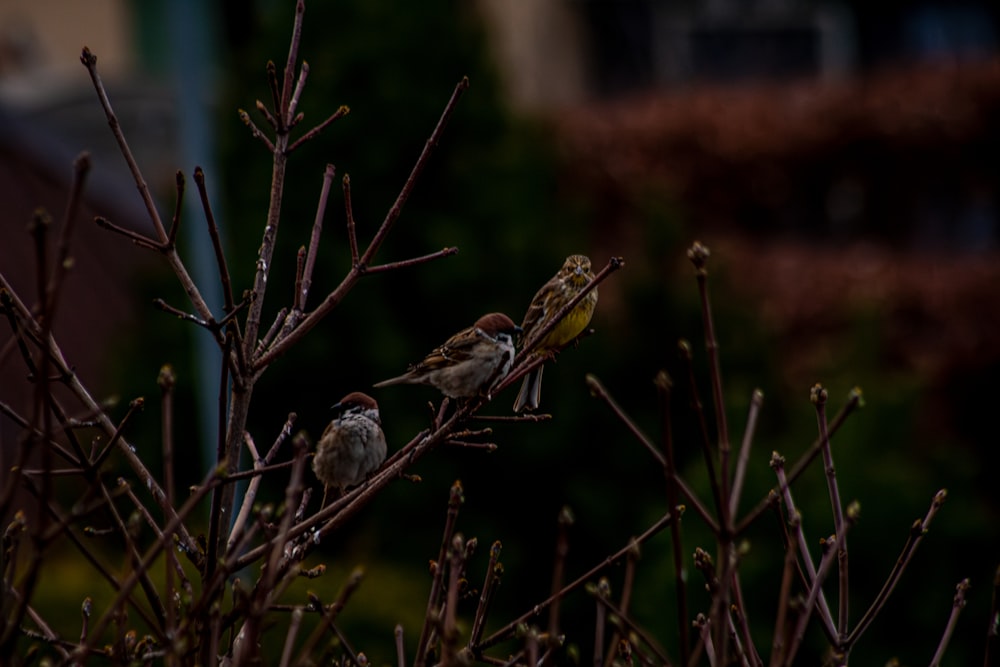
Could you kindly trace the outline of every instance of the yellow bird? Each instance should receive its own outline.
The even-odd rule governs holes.
[[[583,255],[570,255],[565,261],[558,273],[538,290],[529,305],[522,324],[523,333],[522,341],[527,341],[534,333],[545,327],[562,308],[566,304],[582,291],[594,277],[590,259]],[[590,322],[596,306],[598,297],[596,288],[588,293],[564,318],[551,329],[532,351],[534,355],[550,357],[574,340],[584,331]],[[538,409],[543,366],[540,366],[525,376],[513,408],[515,413]]]

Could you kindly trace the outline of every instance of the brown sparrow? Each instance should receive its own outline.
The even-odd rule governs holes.
[[[377,403],[372,397],[360,392],[351,392],[332,408],[340,413],[325,429],[319,441],[312,463],[313,472],[324,485],[324,506],[327,492],[331,486],[342,494],[347,487],[356,485],[366,480],[385,460],[387,449],[385,437],[380,425],[380,416]]]
[[[523,334],[522,341],[528,340],[533,333],[548,325],[552,318],[594,278],[589,257],[582,255],[572,255],[567,257],[562,267],[555,276],[539,289],[529,305],[522,324]],[[532,355],[551,356],[578,337],[588,326],[596,306],[598,295],[595,287],[571,311],[542,338],[532,350]],[[539,366],[525,376],[513,408],[516,413],[526,410],[536,410],[539,404],[543,366]]]
[[[510,369],[514,355],[513,336],[521,330],[509,317],[501,313],[491,313],[481,317],[474,325],[457,333],[431,352],[419,363],[411,367],[405,374],[377,383],[373,387],[383,387],[398,384],[424,384],[434,386],[446,396],[454,399],[472,397],[488,391],[493,384],[505,376]]]

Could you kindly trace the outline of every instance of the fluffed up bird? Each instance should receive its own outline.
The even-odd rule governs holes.
[[[423,384],[435,387],[448,397],[455,399],[472,397],[485,392],[509,372],[514,356],[514,336],[522,330],[507,316],[501,313],[490,313],[479,318],[474,325],[459,332],[431,352],[420,362],[412,367],[404,374],[375,384],[376,388],[399,384]]]
[[[569,255],[556,275],[540,288],[531,301],[522,323],[523,341],[528,341],[534,333],[544,328],[561,309],[583,290],[593,278],[590,259],[583,255]],[[532,354],[540,356],[551,356],[578,337],[586,328],[590,322],[596,306],[598,297],[596,288],[591,291],[543,337],[533,349]],[[537,409],[539,404],[543,366],[539,366],[525,376],[513,408],[515,413]]]
[[[332,407],[340,414],[324,429],[311,464],[316,477],[324,484],[324,499],[321,505],[325,506],[327,493],[332,486],[341,495],[346,488],[362,483],[386,460],[387,444],[382,430],[377,402],[372,397],[360,392],[351,392]]]

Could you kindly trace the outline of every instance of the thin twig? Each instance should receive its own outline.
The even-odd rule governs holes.
[[[691,394],[691,407],[696,416],[699,429],[699,435],[698,442],[701,447],[714,502],[716,507],[717,514],[722,518],[722,493],[715,461],[715,454],[710,440],[706,418],[698,389],[693,360],[693,351],[689,342],[682,339],[677,346],[686,370],[688,383]],[[719,535],[719,530],[712,531]]]
[[[238,109],[238,115],[240,119],[250,130],[252,137],[261,141],[269,153],[274,154],[275,150],[275,146],[271,141],[257,126],[246,111],[242,109]]]
[[[677,512],[678,518],[671,525],[671,535],[678,630],[680,645],[680,663],[686,664],[690,656],[690,618],[687,605],[687,578],[684,558],[681,525],[684,510],[679,505],[679,481],[674,453],[674,444],[671,421],[671,406],[670,402],[672,382],[666,372],[661,370],[655,377],[654,382],[660,399],[661,433],[665,458],[664,472],[666,480],[668,506]]]
[[[836,536],[833,545],[822,559],[814,577],[811,582],[803,613],[799,618],[794,631],[785,660],[785,665],[791,667],[803,639],[810,616],[810,611],[817,607],[817,602],[821,594],[823,583],[837,558],[837,553],[846,537],[848,529],[857,521],[860,510],[858,503],[854,502],[846,509],[845,520]]]
[[[167,241],[167,235],[147,184],[122,132],[117,117],[114,113],[101,78],[97,70],[97,56],[92,53],[88,47],[82,47],[81,61],[88,71],[112,131],[120,150],[128,165],[146,208],[147,213],[161,243]]]
[[[298,148],[304,143],[318,136],[325,128],[338,119],[348,114],[351,110],[345,105],[341,105],[337,110],[318,125],[312,128],[291,144],[287,150],[288,153],[294,152]],[[292,118],[288,118],[288,125],[294,124]]]
[[[124,136],[96,67],[97,57],[85,46],[82,51],[81,61],[88,71],[107,119],[120,150],[128,165],[145,206],[149,218],[153,225],[158,241],[158,247],[152,245],[148,240],[138,235],[126,234],[136,242],[151,247],[155,247],[163,253],[186,293],[202,319],[207,321],[212,318],[211,310],[204,300],[175,249],[166,245],[169,239],[147,184]]]
[[[44,346],[47,355],[57,367],[64,383],[83,405],[85,409],[97,419],[99,427],[108,437],[112,437],[117,427],[106,414],[104,410],[81,383],[76,375],[69,367],[60,349],[51,335]],[[148,489],[156,502],[173,518],[176,516],[172,507],[166,504],[166,496],[156,479],[152,475],[138,456],[133,445],[123,438],[119,438],[118,443],[120,453],[125,459],[144,487]],[[7,306],[14,308],[28,326],[28,330],[32,335],[40,336],[39,328],[26,307],[12,291],[1,273],[0,275],[0,297],[5,291],[8,297]],[[198,553],[195,542],[182,522],[176,529],[186,548],[186,553],[193,555]]]
[[[345,214],[347,229],[347,233],[351,256],[351,266],[356,267],[360,265],[360,258],[357,239],[355,220],[353,214],[353,207],[351,193],[351,182],[349,174],[345,174],[342,180],[342,189],[344,198]]]
[[[966,604],[965,596],[967,592],[971,587],[970,581],[967,577],[957,584],[950,616],[936,651],[930,663],[930,667],[938,667],[949,643],[960,614]]]
[[[109,611],[100,618],[85,642],[81,643],[74,652],[74,659],[82,661],[91,653],[94,643],[100,639],[115,615],[113,611],[119,609],[125,600],[130,600],[133,589],[138,584],[143,572],[147,571],[153,562],[160,554],[163,549],[169,547],[186,518],[215,487],[218,483],[219,473],[218,469],[213,469],[166,525],[157,540],[148,548],[139,564],[121,583],[116,596],[109,607]]]
[[[367,274],[371,274],[380,273],[397,270],[403,268],[407,268],[428,262],[437,259],[452,256],[458,254],[459,250],[457,247],[446,247],[439,251],[408,259],[372,266],[366,266],[363,271]]]
[[[854,410],[863,405],[862,394],[860,388],[853,388],[849,394],[847,402],[829,423],[827,440],[835,434]],[[791,484],[804,472],[815,458],[819,455],[826,439],[820,438],[815,441],[786,474],[786,483]],[[770,492],[735,526],[735,534],[739,535],[771,505],[771,492]],[[779,494],[784,493],[784,488],[780,487],[770,490]]]
[[[747,468],[749,461],[751,447],[763,401],[763,392],[759,389],[755,389],[752,393],[746,427],[739,451],[734,476],[732,490],[730,498],[730,513],[734,518],[738,511],[739,501],[741,496]]]
[[[847,650],[855,644],[881,610],[901,578],[904,571],[919,544],[928,531],[931,522],[947,498],[947,490],[941,489],[936,493],[924,518],[915,520],[911,527],[905,544],[882,588],[869,608],[844,640],[843,647]]]
[[[637,544],[634,549],[629,553],[626,562],[621,594],[619,603],[619,607],[623,613],[627,613],[629,609],[632,591],[634,587],[636,567],[640,554],[640,550]],[[608,647],[603,663],[598,660],[600,654],[595,654],[595,666],[602,664],[606,667],[611,667],[620,637],[620,633],[617,630],[613,635]]]
[[[441,603],[441,594],[443,587],[443,576],[446,569],[445,561],[452,541],[459,509],[464,502],[464,496],[461,483],[456,481],[451,486],[442,540],[435,566],[423,624],[419,637],[414,662],[414,667],[422,667],[426,662],[426,658],[429,647],[429,641],[433,624],[436,620],[436,611]]]
[[[274,321],[258,344],[253,355],[257,356],[261,355],[266,348],[271,344],[281,329],[281,325],[285,321],[289,311],[288,307],[282,307],[276,316]]]
[[[559,596],[564,596],[584,584],[598,573],[626,556],[637,544],[641,545],[664,528],[674,520],[674,513],[667,512],[644,532],[638,536],[632,538],[626,546],[609,556],[572,582],[563,587]],[[551,604],[555,601],[555,596],[551,596],[545,600],[535,605],[527,612],[518,617],[473,647],[477,651],[482,651],[510,637],[518,626],[541,613]]]
[[[176,238],[179,230],[183,207],[183,203],[185,191],[185,179],[182,171],[178,170],[175,175],[175,184],[176,196],[174,212],[166,243],[166,247],[175,247],[176,243]]]
[[[130,401],[128,411],[119,424],[111,438],[99,454],[90,462],[90,466],[95,470],[101,467],[113,448],[118,442],[122,432],[134,413],[142,410],[144,406],[144,399],[140,397]]]
[[[417,180],[434,150],[437,146],[445,127],[450,119],[461,95],[469,86],[469,81],[466,76],[457,84],[444,110],[396,199],[387,213],[381,225],[359,261],[360,265],[368,265],[381,246],[394,224],[401,214],[403,206],[409,198]]]
[[[794,529],[794,534],[801,560],[805,567],[806,576],[805,585],[810,588],[816,580],[817,570],[811,555],[802,525],[801,517],[796,508],[785,474],[783,457],[773,452],[770,464],[776,475],[783,490],[783,499],[790,517],[795,517],[789,521]],[[823,590],[819,586],[818,591],[818,616],[830,642],[835,645],[840,641],[832,615]],[[806,607],[804,614],[809,615],[813,607]]]
[[[790,605],[792,583],[796,569],[798,541],[794,540],[787,540],[781,584],[778,600],[778,608],[775,618],[775,625],[769,663],[769,667],[777,667],[783,663],[786,649],[786,633],[788,629],[787,616]],[[800,518],[796,513],[791,519],[796,524]],[[793,529],[798,528],[793,524]]]
[[[231,553],[235,542],[243,532],[248,518],[256,499],[262,476],[258,475],[251,479],[244,494],[239,512],[230,531],[230,535],[226,548],[226,553]],[[259,472],[270,462],[280,446],[291,434],[292,429],[297,418],[297,414],[293,412],[289,414],[276,440],[264,458],[260,457],[253,440],[249,433],[244,433],[244,442],[251,454],[253,470]]]
[[[468,79],[464,78],[457,86],[401,190],[364,254],[352,268],[334,291],[289,334],[268,347],[267,351],[257,356],[253,364],[253,372],[260,372],[314,327],[338,304],[363,274],[398,218],[415,185],[453,112],[461,93],[468,87]],[[276,216],[280,206],[280,189],[284,176],[283,156],[280,162],[276,152],[272,201],[260,259],[258,263],[258,273],[254,289],[255,293],[260,293],[266,283],[266,271],[269,265],[273,248],[273,235],[277,225]],[[261,303],[256,310],[252,309],[247,321],[247,342],[248,346],[255,340],[259,327]],[[245,422],[245,417],[242,413],[235,415]],[[257,298],[255,305],[262,300]]]
[[[151,239],[143,235],[115,224],[101,216],[95,216],[94,221],[99,227],[122,235],[129,239],[136,245],[160,252],[165,251],[166,245]]]
[[[224,297],[224,312],[229,313],[234,310],[234,300],[229,270],[218,228],[207,192],[204,170],[198,165],[194,172],[194,177],[200,198],[217,263]]]
[[[826,479],[833,513],[835,534],[840,534],[844,519],[829,436],[825,409],[828,393],[820,384],[815,384],[810,391],[810,400],[815,405],[820,442],[822,443],[822,454]],[[839,641],[843,641],[847,631],[848,615],[848,545],[845,537],[840,550],[837,555],[839,580],[838,593],[838,613],[837,628]]]
[[[279,667],[287,667],[290,663],[294,647],[294,643],[304,615],[302,607],[296,607],[292,612],[279,664]]]
[[[552,593],[553,601],[549,608],[549,615],[548,632],[550,637],[557,637],[559,633],[559,608],[565,568],[565,563],[568,553],[568,530],[575,520],[571,511],[568,507],[563,507],[559,513],[552,581]]]
[[[461,533],[456,533],[451,542],[447,557],[448,584],[446,588],[443,617],[441,621],[441,634],[442,638],[440,655],[442,665],[454,665],[458,638],[457,617],[457,607],[462,573],[465,568],[467,545]],[[445,569],[445,562],[438,562],[438,569]]]
[[[604,639],[605,629],[607,622],[607,608],[601,604],[601,600],[606,600],[611,596],[610,585],[607,577],[601,577],[594,588],[594,594],[598,599],[596,606],[593,660],[593,667],[601,667],[601,657],[604,652]],[[612,651],[616,642],[615,639],[612,639]]]
[[[297,0],[296,5],[291,40],[282,79],[280,98],[275,97],[275,108],[283,127],[287,128],[292,120],[293,111],[291,105],[295,64],[297,60],[300,46],[305,8],[304,0]],[[272,85],[272,90],[276,93],[276,87]]]
[[[312,230],[301,283],[301,288],[298,295],[301,309],[305,307],[312,282],[323,224],[330,190],[335,173],[335,167],[331,164],[327,164],[324,173],[319,200]]]
[[[994,664],[992,661],[993,657],[993,653],[996,649],[997,640],[1000,635],[1000,566],[998,566],[994,574],[990,611],[986,635],[986,644],[984,652],[984,667],[989,667]]]
[[[73,169],[73,175],[70,192],[64,212],[56,247],[56,256],[52,274],[45,295],[48,301],[47,310],[50,316],[56,311],[60,294],[66,275],[73,265],[73,260],[69,257],[70,244],[76,224],[86,178],[91,166],[89,153],[83,152],[74,160]]]
[[[629,634],[633,634],[637,637],[642,640],[643,644],[654,654],[657,659],[659,664],[665,667],[670,667],[673,663],[666,654],[665,650],[658,644],[654,638],[644,631],[634,622],[629,618],[627,612],[623,609],[615,605],[606,597],[599,595],[595,595],[598,604],[604,607],[619,620],[622,625],[628,630]]]
[[[360,585],[364,575],[364,571],[356,567],[351,573],[342,587],[335,601],[325,608],[322,620],[314,629],[301,648],[294,664],[301,665],[305,663],[327,631],[332,625],[347,602]]]
[[[402,624],[397,624],[394,629],[394,634],[397,657],[397,667],[406,667],[404,643],[404,630]]]
[[[740,627],[745,645],[744,651],[745,655],[749,656],[748,660],[753,667],[765,667],[762,659],[751,634],[746,605],[741,585],[739,579],[739,575],[738,571],[734,571],[734,586],[733,586],[735,602],[738,606],[740,611]]]
[[[265,66],[269,91],[271,92],[273,114],[268,113],[267,118],[272,124],[278,134],[287,134],[287,129],[284,124],[283,106],[280,97],[281,96],[277,76],[277,68],[273,60],[269,60]],[[262,109],[263,105],[258,102],[257,109]],[[297,3],[297,11],[299,8],[300,3]],[[293,28],[293,36],[296,31]]]
[[[493,597],[503,572],[503,567],[499,560],[502,547],[501,541],[495,541],[491,547],[489,562],[487,568],[485,581],[480,592],[479,602],[474,616],[468,644],[469,647],[476,646],[480,641]]]
[[[217,557],[223,547],[221,535],[228,531],[229,526],[223,526],[223,517],[228,524],[229,506],[225,505],[226,511],[223,504],[230,486],[217,487],[213,492],[210,507],[205,576],[210,579],[217,564]],[[231,349],[234,341],[232,334],[226,336],[226,345],[223,350],[217,399],[217,413],[219,417],[217,422],[216,453],[216,466],[220,468],[224,467],[235,472],[235,468],[227,459],[228,454],[226,446],[226,424],[223,417],[226,413],[226,401],[229,394],[229,361]]]
[[[173,315],[179,319],[192,323],[209,330],[217,329],[217,324],[213,321],[207,321],[202,319],[195,315],[183,311],[167,303],[161,298],[158,297],[153,300],[153,304],[158,308],[168,313]]]
[[[604,401],[619,419],[666,471],[667,468],[666,458],[624,412],[594,375],[588,374],[586,380],[588,386],[594,395]],[[715,519],[704,506],[693,491],[679,476],[673,475],[672,478],[681,492],[699,515],[711,529],[714,533],[718,533],[718,525]]]
[[[303,60],[299,68],[299,75],[297,79],[294,91],[288,105],[288,113],[290,118],[292,118],[291,125],[295,124],[294,118],[310,69],[308,63]]]
[[[730,483],[729,469],[730,446],[727,420],[725,411],[719,355],[719,346],[714,326],[707,284],[708,272],[706,267],[710,253],[707,247],[696,241],[687,252],[688,257],[695,267],[702,312],[703,323],[716,422],[720,463],[720,506],[720,524],[724,527],[723,542],[727,542],[732,532],[732,516],[729,510]]]

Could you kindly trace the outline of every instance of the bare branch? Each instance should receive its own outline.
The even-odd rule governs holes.
[[[855,409],[863,405],[862,394],[860,388],[855,388],[849,393],[848,400],[828,426],[827,440],[833,436]],[[822,437],[812,444],[808,451],[803,454],[787,474],[787,484],[793,483],[820,453],[825,441]],[[740,534],[770,506],[770,492],[736,525],[735,534]],[[780,494],[784,492],[784,487],[771,490]]]
[[[919,544],[928,531],[931,522],[947,498],[947,490],[941,489],[936,493],[924,518],[914,521],[905,544],[885,583],[873,602],[856,625],[843,642],[845,649],[849,649],[858,640],[881,610],[901,578],[904,571]]]
[[[380,273],[420,265],[438,259],[451,256],[458,254],[459,250],[457,247],[448,247],[439,251],[418,257],[380,265],[363,267],[364,273],[369,274]]]
[[[316,137],[328,126],[340,118],[349,114],[350,110],[346,105],[342,105],[332,114],[322,122],[308,131],[290,145],[286,152],[292,153],[304,143]],[[290,125],[293,119],[289,118]]]
[[[660,465],[667,469],[666,459],[656,448],[647,437],[622,410],[595,376],[588,374],[585,381],[593,394],[605,402],[628,429],[654,457]],[[718,525],[716,521],[704,506],[691,488],[681,478],[675,474],[670,476],[679,489],[714,533],[718,534]]]
[[[159,243],[140,234],[119,226],[113,223],[101,216],[96,216],[93,221],[100,227],[122,235],[129,239],[136,245],[160,252],[164,252],[167,247],[165,243]]]
[[[723,527],[723,541],[727,541],[732,533],[732,516],[729,510],[730,483],[729,472],[730,443],[723,394],[718,342],[715,331],[707,285],[707,261],[710,253],[708,248],[696,241],[688,251],[688,257],[695,267],[705,334],[705,338],[717,431],[720,466],[718,507],[720,515],[720,523]]]
[[[199,193],[202,206],[206,219],[218,267],[224,298],[224,311],[229,314],[234,308],[234,301],[229,270],[226,260],[217,224],[212,211],[206,187],[204,170],[199,165],[194,172],[194,177]]]
[[[740,447],[734,477],[730,500],[730,515],[735,517],[737,513],[747,468],[749,461],[752,442],[764,397],[761,389],[755,389],[751,396],[749,412],[743,438]]]
[[[443,591],[443,576],[446,569],[446,559],[453,537],[459,509],[464,502],[464,493],[460,482],[456,481],[451,486],[442,541],[437,559],[433,568],[433,577],[428,599],[424,621],[418,641],[414,662],[414,667],[421,667],[425,664],[433,625],[437,620],[437,611],[441,604],[441,595]]]
[[[348,238],[351,255],[351,267],[359,266],[360,260],[356,230],[356,225],[353,213],[353,208],[351,194],[351,182],[349,174],[345,174],[342,180],[342,188],[344,197],[345,213]]]
[[[250,129],[252,137],[261,141],[269,153],[273,154],[275,151],[275,146],[271,141],[257,126],[252,120],[247,112],[242,109],[238,109],[238,115],[241,121]],[[266,112],[262,105],[258,101],[258,108]],[[271,118],[269,112],[267,117]]]
[[[942,658],[950,640],[960,614],[966,604],[965,595],[971,587],[970,580],[967,578],[961,581],[956,587],[956,593],[953,600],[952,610],[937,649],[930,663],[930,667],[939,667]]]
[[[313,225],[300,288],[297,295],[300,309],[304,309],[307,302],[307,298],[312,284],[312,278],[318,253],[320,239],[332,181],[335,175],[335,167],[331,164],[327,164],[324,172],[322,186],[316,214]]]
[[[56,247],[56,259],[51,277],[48,284],[46,296],[48,303],[46,309],[51,315],[56,311],[61,290],[66,275],[73,265],[73,261],[69,254],[70,244],[78,215],[84,185],[91,166],[89,153],[83,152],[75,160],[70,192],[64,212]]]
[[[438,144],[441,136],[454,110],[461,95],[469,86],[468,77],[464,77],[457,85],[443,112],[395,201],[389,210],[383,222],[358,263],[365,266],[370,263],[401,213],[403,206],[409,198],[419,176],[422,172],[431,154]]]
[[[564,596],[584,584],[599,572],[628,555],[629,551],[644,543],[650,538],[658,533],[675,519],[675,515],[668,511],[658,520],[640,535],[632,538],[626,546],[608,557],[559,591],[559,596]],[[555,601],[555,597],[551,596],[545,600],[535,605],[528,611],[498,630],[478,644],[472,647],[474,651],[482,651],[510,637],[518,626],[524,623],[542,612]]]
[[[288,114],[290,118],[295,116],[300,98],[305,86],[305,83],[310,70],[308,63],[303,60],[299,69],[299,76],[296,82],[295,88],[288,106]],[[289,125],[292,126],[295,124],[294,119]]]

